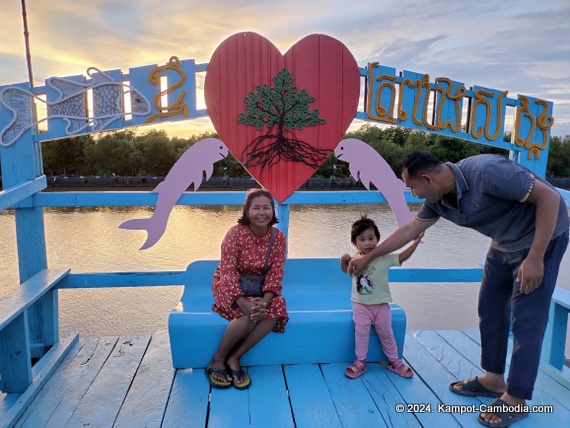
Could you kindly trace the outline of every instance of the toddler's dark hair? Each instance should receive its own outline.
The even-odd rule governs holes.
[[[377,239],[380,240],[380,234],[379,230],[377,226],[373,220],[366,217],[366,215],[362,215],[360,219],[354,222],[351,228],[351,241],[353,245],[356,245],[356,240],[357,236],[364,232],[365,230],[369,229],[373,229],[374,232]]]

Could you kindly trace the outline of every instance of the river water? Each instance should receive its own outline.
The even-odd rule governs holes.
[[[124,220],[152,216],[153,207],[105,208],[45,208],[45,223],[48,263],[49,267],[70,267],[72,272],[182,270],[193,260],[219,258],[220,244],[227,229],[235,223],[241,212],[241,207],[205,207],[176,206],[173,211],[165,235],[153,248],[138,251],[146,236],[145,232],[123,230],[118,227]],[[168,315],[181,298],[182,286],[133,288],[60,290],[60,326],[63,337],[75,331],[87,336],[124,335],[151,333],[167,328]],[[397,228],[390,208],[383,205],[346,205],[324,206],[308,205],[291,208],[288,248],[289,257],[339,257],[345,253],[354,253],[354,248],[350,242],[350,225],[364,213],[376,221],[383,236],[387,236]],[[478,284],[472,283],[457,284],[441,283],[393,283],[392,288],[393,299],[406,310],[409,329],[445,329],[476,328],[478,321],[476,311]],[[429,229],[422,243],[405,265],[411,267],[476,267],[483,261],[490,241],[479,233],[460,227],[441,219],[436,225]],[[0,213],[0,250],[3,274],[0,283],[0,297],[18,285],[14,214],[8,210]],[[570,250],[564,258],[558,284],[570,289]],[[417,210],[420,205],[410,207]]]

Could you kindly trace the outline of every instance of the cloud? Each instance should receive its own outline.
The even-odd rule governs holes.
[[[311,33],[323,33],[339,39],[350,49],[361,67],[374,60],[397,69],[429,74],[430,78],[447,77],[470,86],[477,85],[509,91],[509,96],[524,94],[554,101],[556,122],[552,130],[570,136],[570,112],[568,106],[570,55],[570,5],[564,0],[537,2],[533,0],[481,0],[477,2],[454,2],[447,0],[407,0],[399,2],[384,0],[367,0],[348,3],[344,0],[290,0],[286,2],[275,0],[202,1],[192,0],[92,0],[88,3],[69,0],[52,0],[44,2],[27,2],[35,83],[40,86],[46,77],[83,74],[90,65],[105,70],[166,63],[170,57],[193,58],[199,63],[208,62],[215,48],[227,37],[239,31],[255,31],[268,38],[283,52],[298,40]],[[27,73],[22,32],[22,20],[19,2],[2,2],[3,24],[0,28],[0,85],[26,81]]]

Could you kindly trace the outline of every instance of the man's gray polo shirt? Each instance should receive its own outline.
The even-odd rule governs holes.
[[[491,247],[501,251],[517,251],[530,248],[534,236],[535,224],[535,205],[526,201],[534,186],[536,179],[552,187],[547,181],[533,174],[530,170],[515,162],[497,155],[479,155],[464,159],[456,164],[450,163],[446,164],[453,170],[456,178],[456,187],[458,208],[453,207],[447,200],[443,199],[436,203],[425,201],[416,218],[421,221],[432,220],[442,217],[456,224],[476,230],[492,239]],[[570,221],[565,203],[561,196],[557,222],[552,238],[557,237],[570,227]]]

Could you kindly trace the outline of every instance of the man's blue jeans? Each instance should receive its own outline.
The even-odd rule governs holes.
[[[522,399],[531,399],[539,365],[542,343],[548,319],[551,298],[555,287],[561,261],[568,245],[569,232],[567,231],[550,241],[544,259],[544,273],[542,285],[529,294],[521,293],[519,284],[516,280],[519,267],[528,254],[529,250],[508,253],[490,249],[487,254],[479,297],[478,308],[482,349],[481,365],[484,370],[494,373],[503,374],[505,370],[509,332],[512,318],[513,348],[509,374],[507,380],[507,393]]]

